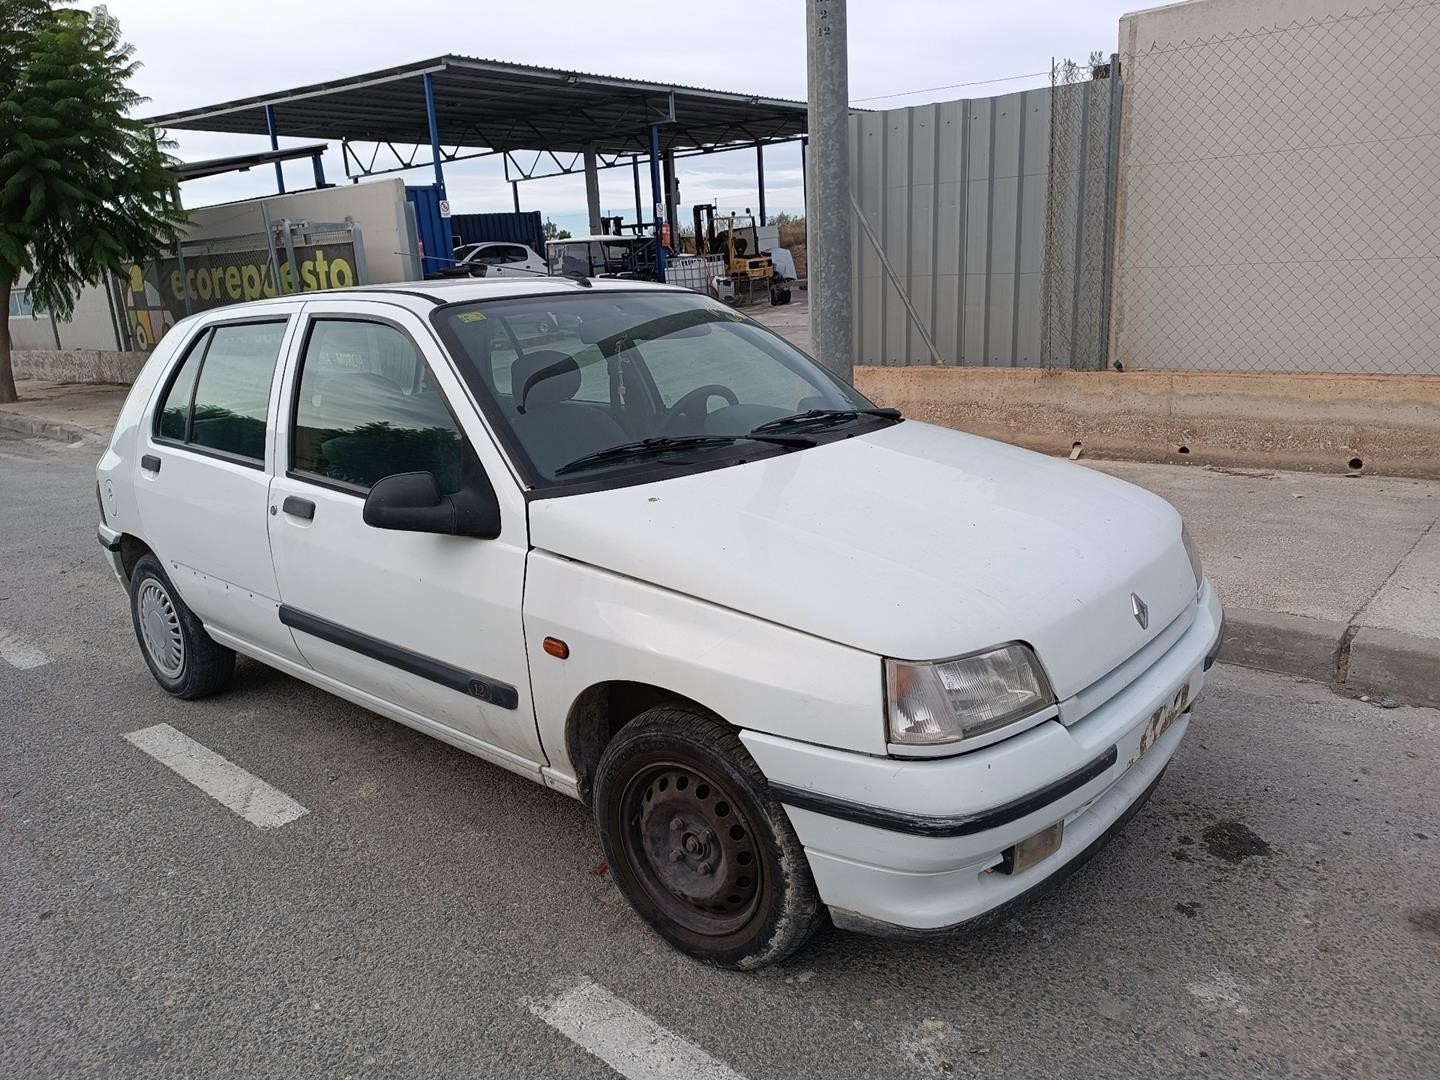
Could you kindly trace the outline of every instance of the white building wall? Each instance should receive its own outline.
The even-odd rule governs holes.
[[[1434,342],[1440,337],[1440,23],[1440,7],[1403,2],[1362,5],[1349,0],[1197,0],[1122,16],[1118,35],[1124,91],[1121,132],[1111,353],[1128,368],[1440,374]]]

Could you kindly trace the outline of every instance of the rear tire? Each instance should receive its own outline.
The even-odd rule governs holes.
[[[196,699],[214,694],[225,688],[233,675],[235,656],[233,651],[215,642],[180,597],[155,556],[147,554],[136,563],[130,578],[131,614],[140,650],[153,676],[163,689],[181,699]]]
[[[802,848],[781,805],[770,795],[765,778],[730,726],[695,709],[676,705],[652,707],[623,728],[607,746],[597,770],[593,804],[602,846],[619,888],[639,913],[670,944],[704,963],[749,971],[778,962],[803,947],[823,921],[824,912]]]

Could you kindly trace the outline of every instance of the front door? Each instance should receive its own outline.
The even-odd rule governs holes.
[[[531,701],[521,618],[523,577],[527,546],[523,499],[438,344],[420,318],[395,305],[350,301],[307,304],[296,349],[286,367],[280,416],[285,417],[270,496],[270,539],[284,620],[306,661],[314,669],[410,714],[411,720],[517,768],[543,764]],[[361,518],[368,488],[387,475],[420,471],[433,473],[442,492],[458,489],[463,456],[472,453],[489,476],[502,506],[502,533],[496,540],[374,529]]]

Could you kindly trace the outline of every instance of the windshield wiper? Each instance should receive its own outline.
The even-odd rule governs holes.
[[[814,440],[801,436],[767,435],[763,433],[757,436],[753,432],[745,435],[704,435],[658,436],[621,444],[583,455],[555,469],[556,476],[596,465],[687,448],[733,444],[738,441],[755,441],[795,448],[815,446]]]
[[[850,409],[812,409],[781,417],[761,424],[751,430],[752,436],[799,426],[828,427],[864,416],[872,416],[894,421],[903,419],[899,409],[879,407]]]

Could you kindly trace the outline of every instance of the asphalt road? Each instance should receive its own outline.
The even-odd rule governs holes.
[[[1434,1076],[1440,1050],[1440,712],[1378,708],[1306,683],[1221,666],[1198,706],[1191,734],[1145,812],[1055,897],[984,933],[916,944],[879,941],[829,930],[789,965],[746,976],[706,969],[669,950],[644,928],[612,887],[585,809],[565,798],[270,670],[244,661],[231,692],[200,704],[173,701],[155,686],[138,655],[125,604],[94,543],[93,450],[0,433],[0,641],[26,668],[0,660],[0,1068],[3,1076],[615,1076],[611,1069],[545,1018],[547,1004],[589,980],[744,1077],[1111,1076]],[[125,741],[124,734],[164,722],[299,801],[309,812],[281,828],[260,830]]]

